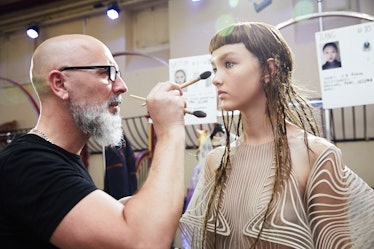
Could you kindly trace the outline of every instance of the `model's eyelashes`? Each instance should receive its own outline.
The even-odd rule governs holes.
[[[234,63],[230,61],[226,61],[228,62],[225,62],[225,66],[226,68],[230,68],[234,66]]]
[[[231,61],[227,61],[223,63],[225,68],[229,68],[228,69],[233,67],[235,64],[235,63]],[[215,73],[217,72],[217,67],[212,67],[212,72]]]

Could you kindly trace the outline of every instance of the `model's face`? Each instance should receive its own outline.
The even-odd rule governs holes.
[[[226,111],[231,111],[235,110],[244,111],[249,108],[251,108],[258,103],[258,100],[265,98],[261,83],[262,71],[258,59],[251,53],[247,50],[243,43],[235,44],[225,45],[212,52],[212,64],[214,73],[213,84],[217,87],[219,102],[219,106]]]
[[[325,56],[326,61],[331,62],[332,62],[336,59],[337,53],[336,49],[332,46],[329,46],[325,47],[325,48],[323,52]]]

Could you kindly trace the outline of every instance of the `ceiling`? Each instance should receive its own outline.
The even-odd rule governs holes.
[[[109,3],[113,2],[113,0],[0,0],[0,35],[7,34],[25,29],[29,24],[37,24],[41,26],[45,26],[54,24],[61,22],[105,13],[105,11]],[[120,9],[125,8],[130,11],[134,11],[147,8],[151,8],[163,4],[167,4],[168,0],[117,0]]]
[[[28,4],[26,4],[27,2],[31,4],[32,5],[40,5],[50,2],[47,0],[29,0],[31,1],[23,0],[2,0],[0,3],[0,16],[1,16],[10,12],[15,9],[19,9],[19,10],[27,7]]]

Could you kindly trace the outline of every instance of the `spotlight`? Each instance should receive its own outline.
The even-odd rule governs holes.
[[[31,25],[27,27],[26,32],[29,37],[33,39],[36,39],[39,35],[39,27],[36,25]]]
[[[119,18],[119,12],[120,12],[117,2],[113,2],[109,4],[107,10],[107,15],[110,19],[114,20]]]

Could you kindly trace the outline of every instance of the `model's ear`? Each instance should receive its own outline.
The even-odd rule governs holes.
[[[61,99],[64,100],[68,98],[68,93],[66,87],[65,89],[64,80],[64,75],[58,70],[52,70],[49,74],[48,78],[50,86],[51,89],[53,93]]]
[[[272,77],[275,73],[276,67],[274,58],[271,58],[267,59],[267,61],[268,69],[266,69],[264,77],[265,83],[268,83],[270,81],[271,75]]]

